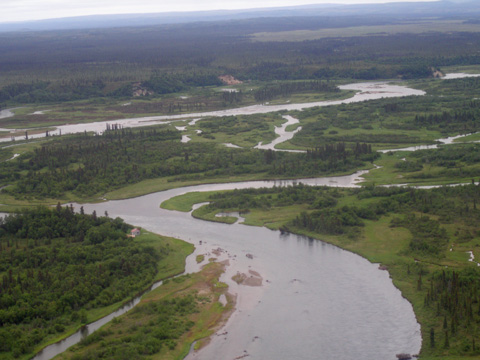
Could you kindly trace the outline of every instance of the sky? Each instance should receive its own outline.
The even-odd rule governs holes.
[[[431,1],[429,0],[0,0],[0,22],[12,22],[76,16],[104,14],[145,13],[180,11],[189,11],[243,9],[269,7],[291,6],[311,4],[327,4],[331,3],[346,4],[375,3],[418,1]]]

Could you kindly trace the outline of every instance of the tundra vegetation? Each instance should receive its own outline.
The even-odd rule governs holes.
[[[39,204],[50,205],[70,201],[129,197],[183,185],[257,179],[294,178],[343,174],[382,165],[366,175],[366,187],[354,189],[311,188],[306,186],[188,195],[179,200],[184,211],[200,201],[212,202],[193,214],[210,220],[231,222],[233,218],[215,218],[217,212],[239,211],[246,215],[246,223],[309,235],[353,251],[388,268],[394,282],[413,305],[422,327],[422,358],[456,359],[479,356],[480,272],[467,251],[479,258],[479,177],[478,144],[460,143],[423,151],[377,153],[378,149],[392,149],[421,144],[435,144],[437,138],[470,133],[464,140],[479,140],[480,78],[440,80],[433,77],[449,71],[479,72],[479,22],[473,13],[466,18],[444,19],[396,16],[287,17],[282,20],[268,18],[130,28],[74,30],[0,34],[0,109],[13,108],[14,116],[0,119],[1,137],[10,138],[12,130],[44,133],[61,124],[112,120],[140,116],[210,111],[260,103],[282,103],[341,99],[353,94],[338,89],[337,85],[357,81],[390,79],[426,91],[426,96],[387,99],[311,109],[289,113],[299,119],[302,130],[278,148],[304,150],[304,154],[252,149],[257,144],[275,139],[274,128],[284,122],[283,113],[201,119],[194,124],[179,120],[192,141],[181,143],[181,134],[172,124],[134,130],[112,126],[101,134],[88,133],[14,142],[0,149],[0,201],[9,210],[26,209],[0,222],[0,352],[5,359],[29,358],[33,353],[114,309],[156,280],[182,272],[185,257],[193,249],[184,243],[150,234],[131,240],[124,237],[130,227],[118,219],[73,212],[70,207],[32,208]],[[200,273],[174,280],[149,295],[138,308],[77,345],[65,358],[177,358],[184,355],[192,341],[208,335],[208,327],[195,326],[220,321],[225,309],[217,302],[220,289],[209,285],[217,281],[222,268],[213,263]],[[444,184],[461,182],[471,185],[435,189],[383,188],[376,184]],[[199,296],[198,287],[210,291],[207,297]],[[223,143],[232,143],[243,148],[226,148]],[[176,208],[175,198],[167,206]]]

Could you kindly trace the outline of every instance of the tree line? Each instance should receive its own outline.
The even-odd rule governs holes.
[[[340,92],[339,88],[334,84],[329,82],[323,81],[297,81],[293,82],[280,84],[275,84],[262,87],[254,91],[254,100],[262,102],[269,101],[275,98],[281,97],[285,97],[289,96],[294,93],[311,92]]]
[[[31,152],[23,155],[14,160],[0,164],[0,179],[3,184],[11,184],[2,191],[17,198],[60,198],[69,192],[81,197],[87,197],[99,194],[147,179],[165,177],[174,181],[251,174],[289,177],[312,176],[356,169],[379,155],[375,153],[359,154],[357,150],[341,145],[329,147],[322,158],[312,156],[315,150],[307,154],[281,152],[277,153],[253,149],[231,149],[212,143],[180,143],[179,132],[165,129],[149,130],[117,129],[106,131],[101,135],[94,136],[87,134],[52,140]]]
[[[33,33],[27,37],[14,33],[0,37],[0,67],[5,86],[0,90],[0,102],[19,103],[75,100],[99,96],[118,97],[132,96],[132,86],[139,83],[159,94],[183,91],[193,86],[220,85],[218,75],[230,74],[243,81],[322,80],[334,79],[427,78],[432,76],[432,70],[443,66],[479,64],[477,33],[443,33],[378,35],[329,38],[299,42],[291,41],[277,42],[273,41],[261,42],[250,41],[249,34],[274,28],[278,29],[279,25],[264,19],[222,25],[222,31],[212,24],[188,24],[129,29],[75,30],[64,32]],[[290,18],[290,23],[284,26],[292,30],[305,28],[305,18]],[[264,101],[280,91],[274,87],[258,94]],[[344,24],[344,18],[324,19],[325,23]],[[309,26],[323,27],[321,23],[310,18]],[[358,19],[352,19],[352,23],[363,22]]]

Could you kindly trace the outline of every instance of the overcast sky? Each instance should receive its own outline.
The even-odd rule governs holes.
[[[0,0],[0,22],[21,21],[86,15],[103,14],[144,13],[179,11],[215,10],[220,9],[241,9],[267,7],[290,6],[310,4],[340,3],[345,4],[372,3],[401,2],[410,0],[255,0],[132,0]],[[418,1],[429,1],[427,0],[414,0]]]

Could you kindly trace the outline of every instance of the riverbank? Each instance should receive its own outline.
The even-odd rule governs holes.
[[[368,83],[357,83],[339,86],[340,90],[345,90],[350,96],[353,92],[354,95],[345,99],[319,101],[304,103],[290,103],[273,105],[263,104],[258,104],[235,108],[213,111],[177,114],[173,115],[143,116],[144,117],[109,119],[108,121],[101,121],[57,126],[55,131],[49,133],[53,136],[87,132],[101,133],[105,131],[107,123],[114,124],[121,128],[143,127],[152,125],[167,124],[176,121],[197,118],[218,117],[272,113],[273,112],[301,110],[316,107],[320,107],[353,103],[384,98],[390,98],[410,96],[414,95],[419,96],[425,95],[425,91],[413,89],[403,86],[397,85],[393,85],[387,82],[372,82]],[[42,137],[46,134],[36,134],[29,138],[35,138]],[[2,138],[0,141],[11,141],[11,138]],[[29,129],[17,129],[17,130],[24,131]],[[19,141],[24,137],[18,137]]]
[[[334,357],[340,334],[356,341],[341,351],[347,360],[358,355],[359,346],[365,353],[390,355],[402,352],[418,353],[420,336],[415,335],[417,324],[409,304],[401,298],[386,274],[365,260],[332,246],[291,235],[287,237],[267,229],[240,225],[228,225],[196,220],[188,214],[160,209],[158,205],[168,198],[190,191],[219,190],[268,186],[272,187],[274,183],[253,183],[208,185],[173,190],[144,196],[139,198],[84,205],[85,211],[90,212],[94,209],[99,213],[106,211],[113,216],[117,216],[151,230],[184,239],[195,244],[197,249],[187,263],[187,272],[198,272],[197,256],[202,255],[204,259],[214,256],[212,250],[222,249],[222,254],[228,254],[231,272],[220,280],[228,284],[232,293],[238,294],[237,309],[222,332],[228,331],[227,341],[222,337],[213,337],[212,342],[197,359],[212,358],[212,352],[220,356],[242,356],[244,349],[252,356],[262,356],[269,359],[287,344],[296,344],[295,349],[309,356],[321,348]],[[258,272],[264,280],[262,287],[250,287],[238,284],[230,279],[238,273],[250,274],[249,269]],[[334,179],[339,186],[351,186],[354,176]],[[309,313],[308,317],[323,320],[309,325],[310,331],[305,328],[305,308]],[[312,331],[322,334],[322,340],[316,339],[316,346],[310,343]],[[350,321],[363,324],[369,331],[352,325],[345,328]],[[320,184],[331,184],[332,179],[325,178],[316,180]],[[382,349],[378,348],[378,338],[389,344]],[[277,182],[278,186],[286,186],[294,182]],[[279,308],[289,307],[290,312],[278,312]],[[275,329],[282,328],[281,334],[272,331],[272,325]],[[312,301],[323,304],[312,308]],[[278,323],[287,322],[293,326],[282,326]],[[341,321],[346,315],[349,321]],[[323,313],[328,307],[329,315]],[[319,290],[328,288],[327,293]],[[356,305],[351,308],[352,300]]]
[[[111,315],[118,316],[132,307],[136,303],[135,298],[142,295],[143,291],[141,293],[130,297],[119,302],[103,308],[96,308],[85,311],[83,317],[78,324],[65,329],[61,336],[47,339],[47,342],[38,346],[34,351],[37,355],[32,359],[39,360],[46,360],[50,359],[57,354],[64,351],[71,346],[84,337],[83,329],[86,329],[88,333],[96,330],[108,322],[114,317]],[[168,255],[161,259],[157,264],[157,273],[154,280],[157,283],[163,280],[169,279],[184,272],[185,268],[186,259],[194,250],[194,246],[184,241],[155,234],[143,230],[141,235],[133,240],[140,246],[148,246],[162,252],[168,251]],[[32,354],[30,354],[24,358],[29,360]]]
[[[421,354],[422,359],[441,359],[450,360],[462,358],[457,354],[463,354],[463,358],[476,355],[478,351],[472,344],[479,335],[475,327],[465,322],[466,315],[450,330],[450,315],[444,313],[443,307],[437,307],[432,295],[434,278],[439,274],[451,271],[462,274],[469,269],[476,270],[477,265],[471,261],[472,256],[478,256],[478,239],[474,236],[465,237],[477,228],[461,216],[462,206],[473,206],[462,201],[464,192],[476,189],[475,185],[470,188],[451,189],[444,194],[442,189],[438,189],[433,192],[412,195],[434,198],[437,205],[427,213],[414,208],[409,211],[417,214],[408,222],[422,224],[423,230],[417,229],[411,225],[396,225],[406,216],[402,210],[390,211],[374,220],[365,220],[362,226],[355,229],[347,226],[341,235],[332,235],[307,230],[291,223],[303,213],[312,213],[313,200],[293,205],[274,206],[266,204],[266,198],[276,199],[276,191],[246,194],[238,191],[235,196],[243,198],[250,198],[250,204],[264,204],[255,206],[243,205],[249,209],[243,213],[245,225],[265,226],[273,230],[281,230],[283,234],[293,233],[300,234],[324,241],[362,256],[372,263],[378,264],[380,270],[387,270],[394,284],[412,305],[422,330],[423,344]],[[383,204],[394,195],[403,193],[393,189],[392,195],[386,190],[379,190],[376,197],[367,196],[372,189],[364,189],[360,192],[351,190],[327,190],[331,194],[336,194],[338,211],[345,211],[346,207],[355,207],[365,209],[374,209]],[[438,253],[413,250],[412,243],[417,237],[426,241],[437,233],[437,227],[445,232],[446,244],[442,243]],[[458,215],[450,215],[449,220],[438,216],[443,207],[438,205],[438,197],[446,197],[445,204],[455,202],[456,210],[450,209]],[[208,212],[208,220],[212,221],[217,211],[239,211],[233,204],[231,208],[211,208]],[[179,204],[187,208],[188,194],[178,198]],[[202,198],[196,194],[195,199],[199,201],[217,201],[206,196]],[[470,217],[477,218],[479,212],[472,208],[469,213]],[[168,203],[170,208],[174,208],[177,200],[173,198]],[[235,203],[235,199],[230,195],[229,203]],[[445,336],[445,330],[451,333]],[[306,218],[305,222],[314,220]],[[445,321],[449,327],[445,329]]]
[[[57,357],[57,359],[78,359],[89,358],[95,354],[102,354],[116,358],[128,356],[139,356],[140,349],[144,355],[151,356],[155,359],[182,359],[188,354],[191,344],[196,341],[198,349],[207,342],[199,340],[206,339],[216,331],[228,318],[235,306],[235,298],[227,293],[227,287],[218,280],[225,269],[226,264],[218,262],[210,262],[199,272],[183,276],[167,281],[160,287],[145,295],[140,302],[132,311],[116,319],[91,336]],[[226,300],[223,304],[220,300],[222,296]]]
[[[335,181],[333,180],[328,180],[329,183]],[[178,187],[178,184],[177,185]],[[330,185],[331,185],[331,184],[330,183]]]

